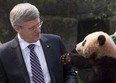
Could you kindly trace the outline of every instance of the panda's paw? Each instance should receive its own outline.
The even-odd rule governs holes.
[[[71,57],[70,53],[67,53],[63,54],[60,58],[60,62],[63,64],[69,64],[71,61]]]

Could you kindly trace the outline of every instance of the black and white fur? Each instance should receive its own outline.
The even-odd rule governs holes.
[[[98,32],[94,32],[86,36],[83,41],[77,44],[76,46],[76,50],[78,53],[80,55],[87,59],[88,59],[89,63],[91,64],[93,69],[94,69],[95,73],[90,83],[116,83],[116,46],[111,38],[107,33],[100,31]]]
[[[78,68],[78,69],[91,67],[94,71],[92,74],[89,74],[90,80],[89,78],[87,83],[116,83],[116,46],[112,39],[111,38],[107,33],[100,31],[96,32],[94,32],[86,36],[83,41],[79,43],[76,45],[76,49],[77,53],[76,54],[72,53],[67,53],[63,55],[62,54],[61,61],[64,64],[73,64],[71,65]]]

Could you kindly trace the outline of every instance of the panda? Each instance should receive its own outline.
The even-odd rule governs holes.
[[[116,83],[116,46],[112,39],[111,38],[108,34],[102,31],[99,31],[91,33],[84,38],[84,40],[76,45],[77,56],[81,56],[85,59],[81,60],[80,60],[80,62],[75,59],[77,58],[72,58],[70,55],[70,53],[65,54],[65,56],[65,58],[63,54],[62,60],[64,63],[68,63],[73,62],[73,65],[78,68],[78,64],[82,62],[81,61],[83,61],[83,60],[90,64],[94,71],[94,75],[92,77],[90,82],[88,83]],[[67,54],[70,56],[66,56]],[[80,65],[83,66],[83,65],[84,64]]]

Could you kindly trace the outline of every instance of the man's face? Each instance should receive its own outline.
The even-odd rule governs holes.
[[[20,35],[22,39],[29,43],[32,43],[38,41],[40,39],[41,27],[41,22],[40,18],[36,18],[30,21],[28,21],[23,24],[25,25],[21,27],[23,28],[17,28],[15,29]]]

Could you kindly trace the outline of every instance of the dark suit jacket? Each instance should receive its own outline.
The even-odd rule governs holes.
[[[14,39],[4,44],[0,45],[0,83],[30,83],[29,76],[24,61],[20,47],[19,42],[17,37],[14,38]],[[49,71],[52,82],[53,83],[64,83],[65,79],[66,81],[66,83],[77,83],[76,80],[75,73],[71,71],[71,67],[69,66],[65,66],[65,67],[60,63],[60,59],[59,59],[62,54],[66,52],[66,50],[59,36],[54,35],[50,35],[46,34],[48,35],[44,34],[46,35],[41,35],[41,37],[40,41],[42,45],[45,56]],[[66,70],[63,70],[64,69]]]

